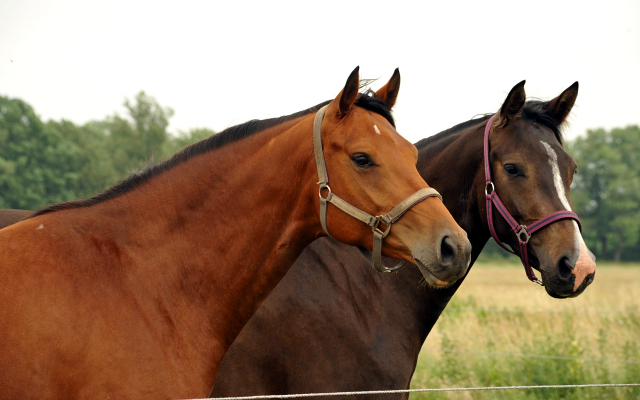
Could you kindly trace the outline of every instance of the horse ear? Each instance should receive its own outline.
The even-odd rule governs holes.
[[[547,108],[548,111],[556,120],[560,124],[565,121],[570,112],[574,105],[578,94],[579,85],[577,81],[565,90],[557,97],[549,101]]]
[[[339,108],[337,113],[339,117],[345,116],[350,110],[353,105],[357,99],[360,81],[359,80],[359,65],[352,72],[349,76],[344,87],[338,95],[334,101],[338,104]]]
[[[388,83],[378,90],[375,94],[376,97],[382,100],[391,108],[395,105],[399,90],[400,82],[400,77],[399,70],[400,69],[396,68],[393,74]]]
[[[526,80],[523,80],[512,88],[507,97],[501,108],[497,119],[500,120],[506,119],[507,121],[518,113],[525,103],[526,98],[526,94],[524,88]]]

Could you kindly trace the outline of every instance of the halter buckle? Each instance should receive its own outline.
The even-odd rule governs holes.
[[[522,242],[526,243],[530,240],[531,236],[528,232],[527,229],[527,227],[523,225],[519,225],[521,229],[517,232],[516,233],[517,238]],[[523,238],[524,236],[524,240]]]
[[[375,219],[375,223],[372,227],[372,231],[375,232],[377,231],[381,236],[382,234],[382,238],[386,237],[390,231],[391,227],[391,222],[387,223],[383,220],[383,216],[376,216]],[[380,222],[386,223],[386,227],[385,231],[383,231],[379,228]]]

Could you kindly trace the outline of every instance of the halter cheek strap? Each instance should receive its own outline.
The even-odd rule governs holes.
[[[385,215],[373,216],[353,206],[334,194],[328,184],[328,176],[324,159],[321,134],[321,125],[327,106],[323,106],[315,115],[313,130],[314,150],[319,178],[320,218],[321,224],[326,233],[331,237],[327,225],[327,214],[328,202],[352,217],[357,219],[371,227],[373,232],[373,253],[362,247],[357,246],[361,253],[369,260],[376,271],[381,272],[391,272],[396,271],[405,266],[408,262],[402,261],[394,267],[388,268],[383,265],[381,252],[383,239],[389,234],[392,225],[410,209],[423,200],[429,197],[437,197],[442,199],[438,192],[431,188],[424,188],[416,192],[401,202]]]
[[[493,209],[494,207],[503,217],[517,237],[519,243],[520,255],[527,277],[533,282],[543,285],[543,282],[536,277],[529,263],[527,245],[531,235],[554,222],[565,219],[572,219],[576,221],[581,231],[582,231],[581,223],[578,217],[574,212],[565,210],[552,213],[528,226],[522,225],[517,222],[509,212],[501,201],[495,189],[494,183],[492,181],[489,159],[489,135],[495,114],[489,120],[486,125],[484,135],[484,162],[486,183],[485,190],[487,217],[487,221],[491,235],[500,246],[512,254],[517,254],[505,246],[496,233],[493,221]]]

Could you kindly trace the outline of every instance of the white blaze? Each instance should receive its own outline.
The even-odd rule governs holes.
[[[377,134],[381,134],[380,130],[378,129],[377,125],[374,124],[373,126],[374,130]]]
[[[565,189],[559,169],[557,154],[549,144],[543,141],[541,141],[549,156],[549,163],[552,169],[554,185],[558,194],[559,199],[567,211],[572,211],[566,194]],[[580,250],[581,246],[584,242],[579,229],[577,222],[572,220],[575,228],[574,243],[576,251]]]
[[[571,211],[570,205],[565,191],[561,175],[559,169],[557,155],[550,145],[543,141],[541,141],[547,152],[549,156],[549,162],[551,166],[554,180],[554,185],[558,193],[559,198],[561,202],[567,211]]]
[[[575,281],[573,291],[577,290],[589,274],[595,273],[595,259],[586,246],[580,232],[579,227],[576,221],[572,220],[573,224],[575,228],[574,233],[574,247],[577,251],[579,256],[572,271],[575,276]],[[554,184],[560,200],[566,210],[571,211],[570,205],[566,194],[559,168],[557,155],[550,145],[543,141],[541,141],[549,156],[549,162],[551,166],[554,179]]]

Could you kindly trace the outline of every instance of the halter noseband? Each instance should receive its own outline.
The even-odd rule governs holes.
[[[581,223],[577,215],[571,211],[558,211],[538,220],[527,227],[518,223],[511,215],[501,201],[495,189],[494,183],[492,182],[490,165],[489,160],[489,135],[495,114],[489,120],[486,125],[484,135],[484,162],[486,183],[485,190],[487,215],[487,219],[491,235],[500,246],[512,254],[516,254],[515,252],[506,247],[498,237],[493,224],[493,205],[509,225],[519,241],[520,257],[524,266],[527,277],[533,282],[544,285],[542,281],[537,278],[529,263],[527,245],[531,235],[554,222],[565,219],[574,219],[582,231]]]
[[[403,261],[391,268],[385,267],[382,263],[382,241],[389,233],[392,225],[412,207],[429,197],[437,197],[442,199],[438,192],[431,188],[424,188],[416,192],[401,202],[385,215],[375,217],[351,205],[333,193],[328,184],[328,176],[324,159],[321,134],[321,125],[327,106],[323,106],[316,114],[314,121],[313,132],[314,148],[319,180],[320,214],[321,225],[327,234],[331,237],[327,225],[327,206],[329,202],[349,215],[363,222],[372,228],[373,234],[373,253],[362,247],[357,246],[361,253],[371,262],[374,269],[379,272],[390,272],[397,271],[408,263]],[[323,191],[327,192],[327,196],[323,198]],[[383,223],[387,227],[383,230],[381,226]]]

